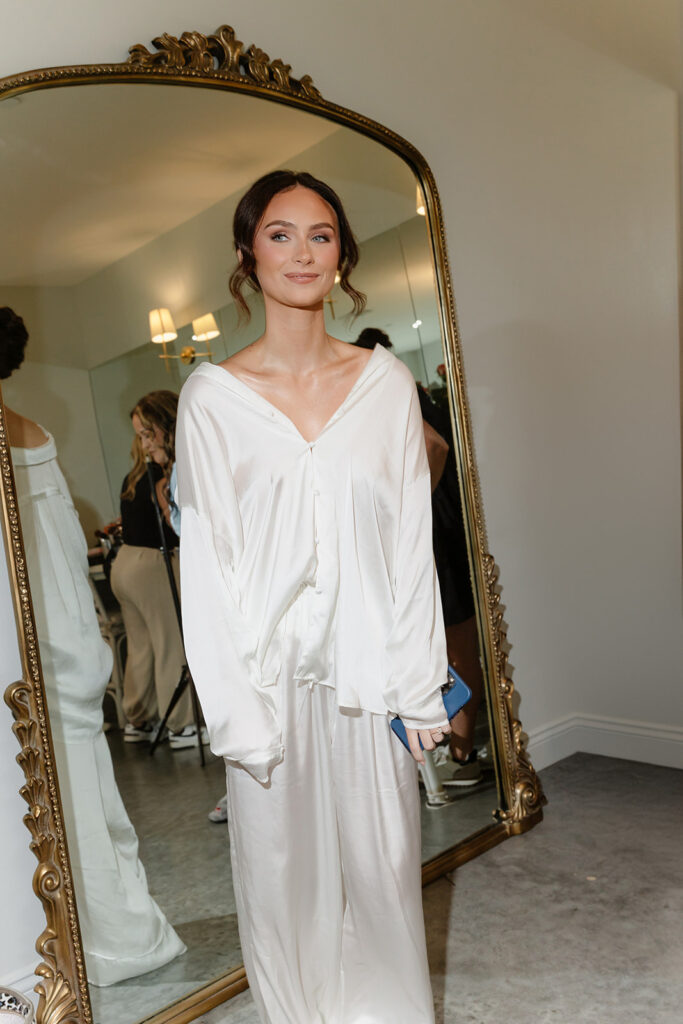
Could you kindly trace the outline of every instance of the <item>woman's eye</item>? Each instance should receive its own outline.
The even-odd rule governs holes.
[[[271,235],[271,240],[275,241],[279,241],[285,239],[286,241],[287,237],[286,232],[277,232]]]
[[[330,240],[329,236],[324,234],[318,234],[314,236],[313,237],[312,241],[318,241],[329,242]]]

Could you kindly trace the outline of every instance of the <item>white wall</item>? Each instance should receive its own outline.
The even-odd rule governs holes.
[[[7,405],[24,415],[41,423],[55,437],[61,466],[63,470],[89,544],[95,545],[94,530],[111,521],[118,513],[118,502],[115,508],[109,487],[99,437],[88,371],[62,366],[26,361],[12,377],[3,383],[2,392]]]
[[[500,563],[522,716],[541,763],[580,747],[676,763],[681,762],[681,504],[676,292],[677,156],[676,93],[523,13],[507,0],[449,3],[427,0],[417,10],[409,0],[352,0],[332,6],[315,0],[261,1],[226,8],[225,0],[197,0],[190,13],[184,0],[98,5],[66,0],[58,7],[37,1],[15,13],[13,31],[0,39],[0,73],[60,63],[120,60],[132,42],[148,42],[162,31],[210,30],[232,21],[240,38],[290,62],[295,74],[310,73],[324,95],[384,122],[418,145],[433,168],[441,191],[457,296],[491,550]],[[0,736],[9,772],[13,739]],[[2,852],[2,863],[12,865],[17,854]],[[30,959],[16,947],[17,963]]]

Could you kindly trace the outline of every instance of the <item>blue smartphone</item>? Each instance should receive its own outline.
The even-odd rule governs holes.
[[[472,696],[470,689],[450,664],[448,670],[448,675],[451,685],[443,694],[444,707],[449,721],[462,709]],[[401,718],[397,716],[391,722],[391,727],[406,749],[410,750],[405,726]],[[424,748],[420,740],[420,749]]]

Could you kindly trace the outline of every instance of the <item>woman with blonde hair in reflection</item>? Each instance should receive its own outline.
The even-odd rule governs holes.
[[[365,299],[349,282],[359,253],[340,199],[329,186],[308,174],[277,171],[258,180],[239,202],[233,223],[239,265],[230,282],[237,307],[249,311],[241,289],[248,284],[263,296],[267,325],[261,338],[220,365],[202,364],[189,378],[180,397],[177,440],[183,615],[188,662],[203,706],[213,752],[226,759],[228,821],[239,929],[247,974],[261,1020],[270,1024],[434,1023],[421,900],[420,809],[415,762],[450,730],[441,695],[447,676],[446,646],[431,547],[430,475],[415,384],[407,367],[379,345],[370,353],[327,335],[323,304],[340,273],[340,285],[360,312]],[[393,713],[403,718],[413,756],[398,741],[389,725]]]
[[[126,743],[153,740],[159,718],[164,715],[180,679],[185,659],[181,637],[163,553],[148,468],[162,501],[174,459],[174,442],[178,395],[166,389],[144,395],[130,412],[135,437],[132,449],[133,467],[123,481],[120,504],[123,540],[112,566],[111,586],[120,604],[127,636],[127,656],[123,688],[123,708],[129,721],[123,733]],[[192,724],[191,691],[186,688],[168,720],[171,749],[179,749],[197,744],[196,727]],[[177,576],[177,535],[164,523],[164,539]]]
[[[54,439],[38,423],[5,408],[48,709],[88,978],[93,985],[108,985],[159,968],[186,950],[148,890],[145,871],[138,857],[138,840],[118,791],[109,750],[103,730],[102,701],[112,668],[112,652],[101,637],[88,578],[87,543],[58,461]],[[22,364],[28,334],[22,319],[8,307],[0,308],[0,379],[5,380]]]

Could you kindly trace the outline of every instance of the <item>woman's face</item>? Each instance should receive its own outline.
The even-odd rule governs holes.
[[[164,437],[163,433],[159,427],[150,425],[146,426],[141,420],[137,413],[134,413],[131,419],[134,430],[139,439],[144,454],[149,456],[153,461],[162,466],[168,461],[168,457],[164,448]]]
[[[291,190],[279,193],[270,201],[254,236],[253,249],[256,264],[255,272],[264,295],[286,306],[298,308],[318,308],[333,288],[340,259],[339,233],[336,215],[331,207],[315,192],[299,185]]]

